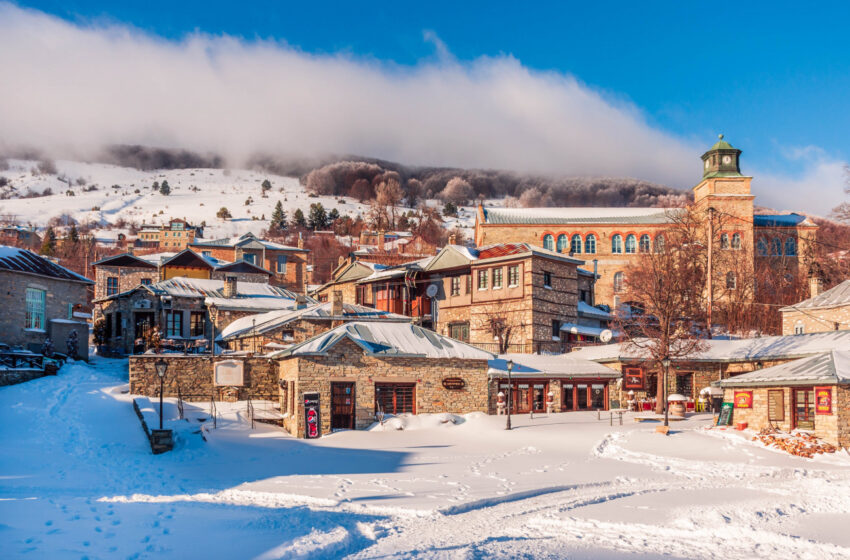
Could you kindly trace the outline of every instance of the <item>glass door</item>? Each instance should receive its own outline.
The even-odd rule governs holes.
[[[532,398],[532,407],[535,412],[545,412],[546,392],[546,384],[536,383],[533,385]]]
[[[588,385],[584,384],[578,384],[577,387],[577,392],[576,396],[578,408],[578,410],[586,410],[589,408],[588,397]]]
[[[516,391],[514,392],[516,396],[514,403],[516,413],[527,413],[530,409],[530,387],[528,383],[518,383],[516,386]]]
[[[565,411],[570,411],[575,410],[574,384],[562,384],[563,403],[563,407]]]
[[[813,388],[803,388],[799,389],[795,389],[794,405],[794,427],[798,429],[809,430],[814,430],[815,414],[814,392]]]

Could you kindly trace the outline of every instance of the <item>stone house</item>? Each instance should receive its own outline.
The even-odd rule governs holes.
[[[303,243],[299,239],[299,246],[295,247],[284,245],[259,238],[250,232],[239,236],[192,243],[188,246],[205,257],[232,262],[242,261],[250,263],[271,272],[270,283],[298,292],[304,292],[307,281],[307,258],[310,251],[303,248]]]
[[[138,257],[128,253],[107,257],[91,264],[95,275],[94,299],[97,300],[123,292],[128,291],[140,285],[149,285],[159,281],[160,277],[158,266],[149,260]]]
[[[833,350],[752,372],[721,381],[718,385],[724,389],[724,401],[734,403],[733,422],[746,422],[749,429],[758,430],[773,427],[783,431],[798,430],[808,431],[836,446],[850,448],[850,350]]]
[[[814,277],[810,279],[812,297],[799,303],[781,308],[783,335],[799,334],[850,329],[850,280],[846,280],[834,287],[821,293],[822,279]]]
[[[625,279],[625,271],[641,254],[663,248],[664,234],[678,209],[672,208],[487,208],[479,206],[476,215],[474,243],[478,246],[496,243],[528,243],[578,258],[595,261],[600,278],[595,285],[595,301],[615,309],[626,302],[620,301]],[[782,271],[808,266],[805,255],[818,227],[800,214],[762,215],[754,212],[751,178],[740,172],[740,151],[722,139],[702,155],[703,177],[693,189],[695,207],[700,211],[713,211],[723,218],[723,231],[719,232],[718,251],[738,251],[744,261],[755,264],[755,259],[767,259],[771,267]],[[737,279],[727,277],[727,282],[736,285]]]
[[[236,276],[241,282],[270,283],[271,272],[251,262],[242,260],[230,261],[215,258],[208,255],[201,255],[190,249],[185,249],[169,258],[164,259],[159,266],[161,281],[179,277],[222,280],[226,277]]]
[[[78,357],[88,359],[88,324],[75,318],[74,313],[87,305],[92,281],[28,250],[0,245],[0,301],[3,311],[0,315],[0,341],[11,346],[19,346],[39,352],[46,338],[50,337],[57,352],[67,352],[66,340],[72,330],[78,332]]]
[[[156,248],[162,251],[169,251],[176,252],[185,249],[197,238],[203,237],[203,229],[199,226],[194,226],[182,219],[171,219],[167,224],[159,226],[155,225],[143,225],[138,234],[135,245],[140,248]]]
[[[315,435],[327,434],[336,429],[362,429],[375,422],[377,413],[394,414],[487,412],[491,389],[488,380],[488,360],[494,358],[492,354],[412,324],[351,322],[337,327],[309,340],[268,356],[279,361],[281,412],[285,415],[284,428],[297,437],[307,437],[306,430],[310,425],[318,430]],[[318,415],[304,407],[314,398],[318,400]],[[307,426],[307,414],[316,421]]]

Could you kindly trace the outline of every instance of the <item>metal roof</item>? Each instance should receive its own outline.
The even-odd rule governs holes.
[[[202,241],[196,241],[190,244],[191,246],[208,247],[226,247],[230,248],[254,244],[267,249],[292,251],[301,252],[309,252],[309,250],[297,247],[294,247],[276,243],[259,238],[249,231],[248,233],[233,237]]]
[[[564,207],[560,208],[483,208],[484,224],[554,225],[589,224],[665,224],[671,221],[669,216],[670,212],[682,211],[678,209],[654,208],[634,208],[630,207],[620,208],[588,207]]]
[[[217,297],[224,298],[224,281],[213,279],[200,279],[184,277],[176,277],[147,286],[150,291],[158,295],[167,295],[179,297]],[[237,282],[237,297],[224,299],[249,298],[261,298],[265,297],[289,299],[293,300],[297,297],[293,292],[281,287],[264,283],[242,282]]]
[[[4,245],[0,245],[0,270],[23,273],[87,284],[94,284],[93,281],[28,250]]]
[[[818,354],[805,358],[729,378],[718,383],[722,387],[736,387],[777,386],[850,384],[850,351],[842,350],[837,350]]]
[[[789,214],[779,214],[775,215],[755,214],[753,217],[753,224],[757,227],[794,227],[801,224],[807,220],[806,216],[794,213]],[[815,225],[813,224],[805,224],[808,225]]]
[[[512,377],[581,377],[615,379],[622,377],[620,372],[602,365],[590,360],[576,358],[568,354],[547,355],[527,354],[502,354],[488,362],[489,368],[488,372],[491,377],[507,377],[507,361],[511,360],[515,363],[512,372]]]
[[[124,253],[107,257],[93,263],[92,266],[114,266],[148,268],[158,268],[155,264],[148,260],[136,256],[129,253]]]
[[[837,307],[846,305],[850,305],[850,278],[834,287],[814,297],[793,305],[781,308],[780,311],[792,311],[800,309],[816,309]]]

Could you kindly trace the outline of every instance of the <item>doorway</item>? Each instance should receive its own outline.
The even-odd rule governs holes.
[[[815,400],[813,388],[799,388],[794,390],[794,428],[804,430],[815,430]]]
[[[355,384],[352,382],[331,382],[331,430],[346,429],[355,429],[355,412],[356,408],[355,391]]]

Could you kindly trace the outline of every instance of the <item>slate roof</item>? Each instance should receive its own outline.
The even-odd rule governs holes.
[[[805,358],[729,378],[717,383],[722,387],[752,387],[781,386],[850,384],[850,351],[845,350],[835,351],[821,353]]]
[[[522,378],[545,377],[577,377],[615,379],[622,377],[620,372],[590,360],[575,358],[569,355],[506,354],[501,354],[488,362],[489,368],[488,372],[491,376],[500,377],[507,377],[507,361],[511,360],[515,363],[512,372],[512,377]]]
[[[664,224],[670,222],[669,215],[670,211],[681,211],[676,209],[650,208],[561,207],[563,208],[483,208],[484,224],[555,225],[588,224]]]
[[[115,266],[126,267],[149,268],[157,269],[157,266],[153,262],[136,256],[129,253],[122,253],[122,254],[106,257],[93,263],[92,266]]]
[[[353,322],[344,324],[285,350],[273,353],[269,357],[279,357],[325,355],[334,346],[346,338],[359,346],[369,355],[385,357],[417,357],[439,359],[470,359],[489,360],[495,358],[495,355],[465,343],[409,323],[375,322]]]
[[[800,309],[819,309],[836,307],[850,305],[850,278],[834,287],[814,297],[793,305],[781,308],[780,311],[792,311]]]
[[[0,245],[0,270],[23,273],[87,284],[95,284],[91,280],[28,250],[4,245]]]

